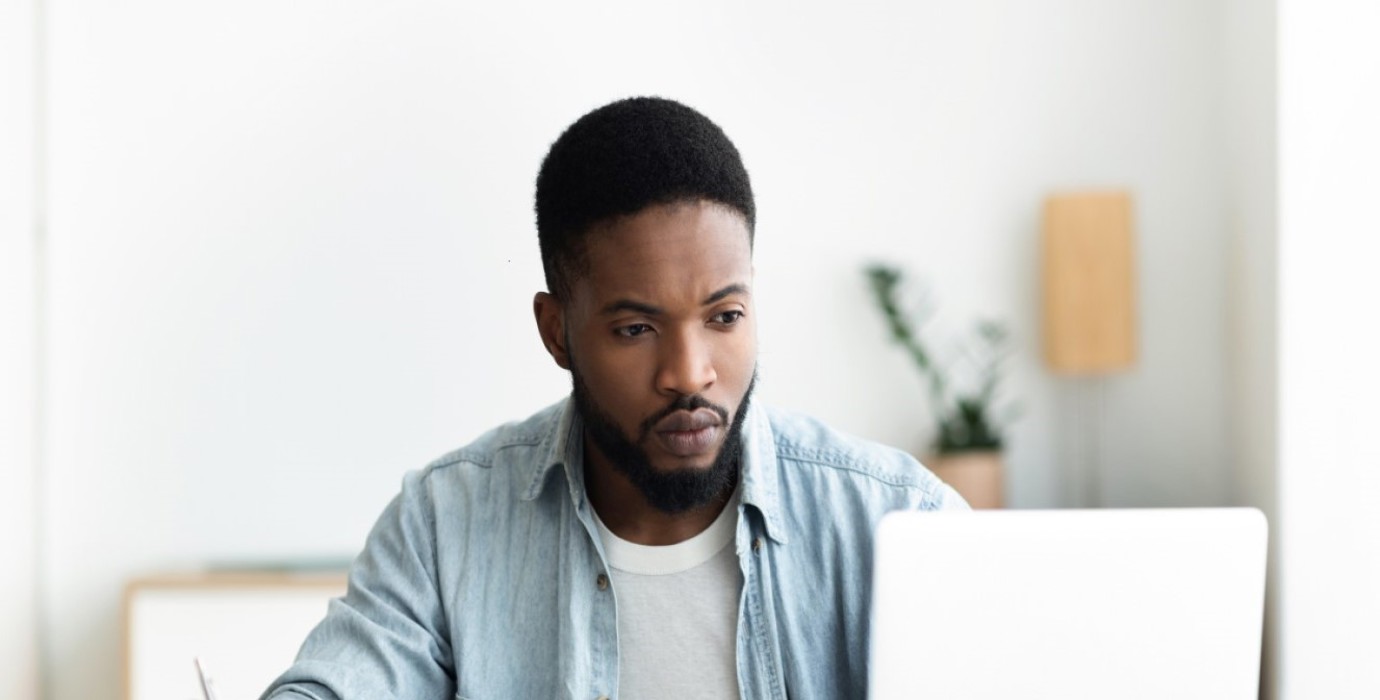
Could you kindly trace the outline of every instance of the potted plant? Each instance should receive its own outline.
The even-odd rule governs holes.
[[[1002,450],[1004,446],[1003,422],[996,415],[1003,365],[1010,352],[1009,334],[1003,324],[982,320],[974,324],[971,333],[959,339],[952,353],[940,358],[919,331],[933,309],[927,304],[913,313],[904,312],[897,294],[905,279],[901,269],[883,264],[874,264],[865,268],[874,300],[887,323],[892,339],[903,347],[925,379],[931,414],[936,424],[933,443],[933,455],[923,460],[934,473],[957,490],[975,508],[998,508],[1003,506]]]

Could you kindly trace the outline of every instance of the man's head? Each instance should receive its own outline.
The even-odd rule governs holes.
[[[737,149],[718,126],[695,110],[671,100],[642,97],[617,101],[588,113],[571,125],[554,143],[543,162],[537,180],[535,209],[540,247],[548,289],[559,298],[567,295],[571,277],[587,271],[582,244],[591,226],[641,211],[653,205],[699,200],[717,202],[741,214],[751,242],[755,226],[755,204],[748,176]]]
[[[558,365],[571,371],[574,398],[586,424],[587,437],[603,458],[631,481],[656,508],[672,513],[703,506],[736,483],[741,427],[756,372],[756,329],[751,295],[754,204],[748,177],[736,149],[718,127],[696,111],[669,100],[639,98],[612,103],[584,116],[563,133],[545,158],[537,182],[537,222],[549,293],[539,293],[533,304],[543,341]]]

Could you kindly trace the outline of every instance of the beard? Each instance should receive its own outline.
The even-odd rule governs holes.
[[[743,447],[741,432],[757,377],[755,372],[730,424],[723,443],[709,468],[690,467],[662,470],[655,467],[642,445],[646,444],[655,425],[673,412],[707,409],[719,415],[721,423],[728,423],[728,411],[698,395],[679,397],[665,408],[642,422],[635,440],[627,438],[614,419],[594,398],[572,359],[571,366],[573,399],[583,421],[586,434],[617,471],[627,477],[654,508],[668,514],[677,514],[706,506],[736,487],[739,479]]]

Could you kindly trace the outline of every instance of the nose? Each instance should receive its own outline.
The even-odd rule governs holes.
[[[657,390],[664,394],[689,396],[700,393],[712,386],[717,378],[710,344],[693,332],[683,332],[665,335],[661,345],[657,378]]]

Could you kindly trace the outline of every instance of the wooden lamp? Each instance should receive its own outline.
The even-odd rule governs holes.
[[[1137,356],[1135,249],[1131,195],[1125,191],[1060,193],[1045,200],[1043,235],[1043,342],[1046,365],[1058,375],[1090,378],[1079,387],[1075,424],[1079,452],[1072,461],[1082,472],[1084,505],[1097,505],[1100,498],[1098,478],[1101,426],[1102,378],[1134,367]]]

